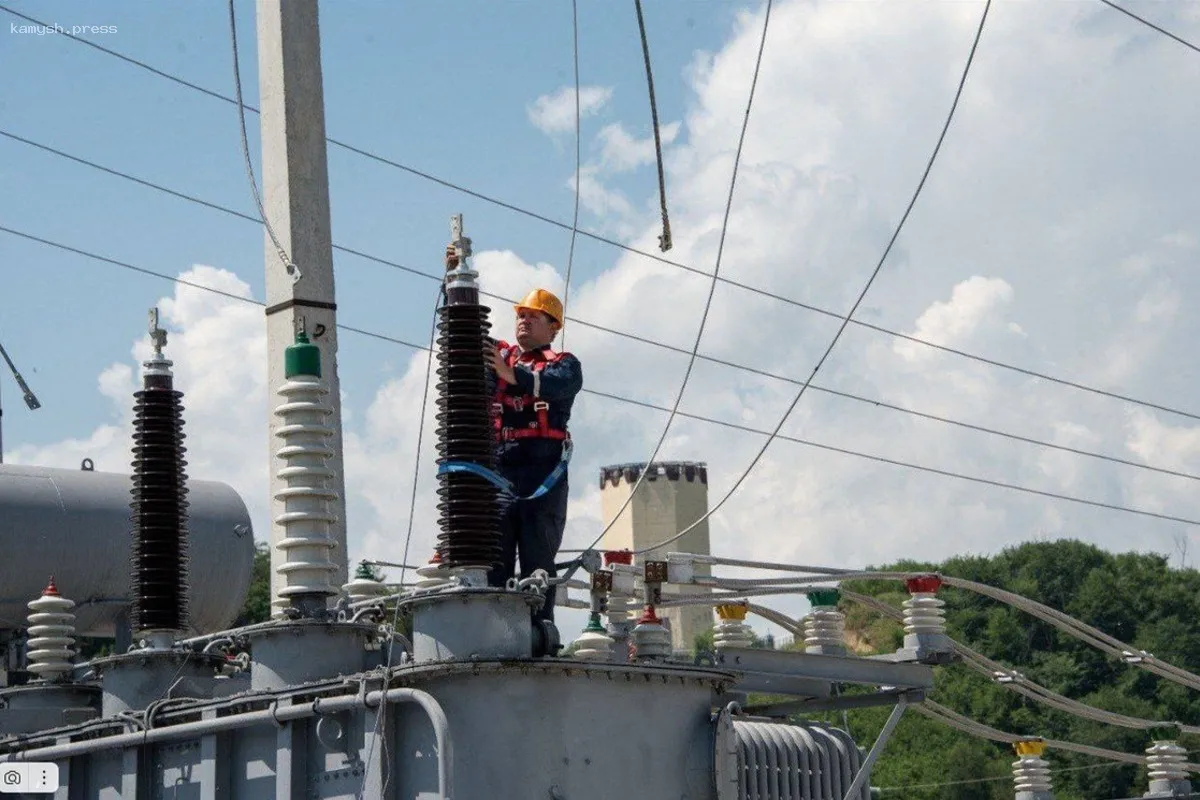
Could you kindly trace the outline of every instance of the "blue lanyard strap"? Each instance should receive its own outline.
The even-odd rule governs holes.
[[[449,461],[440,464],[437,472],[438,476],[454,473],[470,473],[486,479],[507,494],[518,500],[532,500],[542,497],[550,491],[566,473],[573,449],[572,441],[568,439],[563,442],[561,458],[559,462],[535,491],[526,497],[517,495],[511,482],[496,472],[473,462]]]

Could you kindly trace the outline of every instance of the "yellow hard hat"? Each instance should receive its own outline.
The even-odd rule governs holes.
[[[542,312],[548,314],[561,326],[563,322],[563,307],[561,301],[552,293],[544,289],[538,288],[533,290],[518,304],[514,306],[514,310],[518,312],[522,309],[528,309]]]

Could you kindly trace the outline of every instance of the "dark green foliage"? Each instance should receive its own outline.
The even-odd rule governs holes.
[[[1015,592],[1067,613],[1123,641],[1185,669],[1200,669],[1200,571],[1170,568],[1167,557],[1150,553],[1111,554],[1080,541],[1026,543],[991,557],[957,557],[939,565],[906,562],[878,568],[887,571],[937,571]],[[1034,618],[991,599],[956,589],[943,588],[938,596],[946,602],[948,629],[953,638],[1055,691],[1100,708],[1137,717],[1200,724],[1200,694],[1116,660]],[[920,800],[1011,800],[1011,763],[1015,758],[1007,747],[967,736],[911,711],[903,719],[873,772],[872,785],[888,789],[879,796]],[[1028,700],[997,685],[962,664],[936,668],[936,688],[930,698],[986,725],[1010,732],[1078,742],[1140,754],[1150,742],[1148,733],[1089,722]],[[1141,796],[1148,784],[1144,768],[1049,750],[1057,799],[1066,800]],[[863,653],[893,651],[903,639],[900,626],[843,600],[849,640]],[[869,747],[888,716],[890,707],[849,712],[849,728],[860,744]],[[878,597],[897,607],[907,596],[900,584],[884,581],[847,582],[845,589]],[[1200,737],[1179,736],[1180,744],[1192,751],[1200,750]],[[844,724],[841,713],[823,716],[829,723]]]
[[[271,598],[270,577],[271,572],[269,543],[256,542],[251,583],[243,606],[232,626],[237,627],[267,621],[270,616],[270,602]]]

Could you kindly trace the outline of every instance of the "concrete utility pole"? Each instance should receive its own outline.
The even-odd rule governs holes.
[[[333,455],[327,462],[334,475],[327,485],[338,495],[328,506],[336,518],[331,531],[337,547],[332,556],[339,570],[330,580],[339,587],[348,581],[346,515],[341,404],[336,357],[337,338],[323,94],[317,0],[257,0],[257,16],[263,197],[267,220],[300,274],[298,281],[288,273],[266,231],[266,288],[268,351],[269,422],[272,570],[271,580],[273,612],[278,610],[282,583],[275,571],[285,556],[276,546],[285,536],[284,528],[274,521],[284,509],[276,494],[287,485],[277,474],[287,463],[276,455],[282,441],[275,435],[282,421],[272,412],[279,401],[277,390],[284,382],[284,351],[294,340],[298,321],[303,316],[307,335],[321,349],[324,381],[330,390],[325,402],[334,410],[327,423],[334,428]]]

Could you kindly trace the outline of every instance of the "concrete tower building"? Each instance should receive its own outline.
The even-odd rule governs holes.
[[[707,472],[705,464],[694,462],[653,462],[648,467],[643,463],[613,465],[601,468],[600,482],[603,519],[607,522],[612,519],[628,498],[643,469],[648,473],[628,506],[604,536],[600,546],[606,550],[630,549],[635,551],[664,541],[707,514]],[[691,651],[696,635],[713,628],[713,610],[708,606],[687,606],[663,609],[658,614],[670,623],[673,648],[678,651]],[[710,553],[709,528],[706,520],[668,546],[635,557],[635,565],[648,560],[665,560],[668,552]],[[697,571],[708,575],[708,567],[697,567]],[[676,591],[675,587],[664,586],[664,593]],[[704,591],[699,587],[688,587],[689,592]]]

